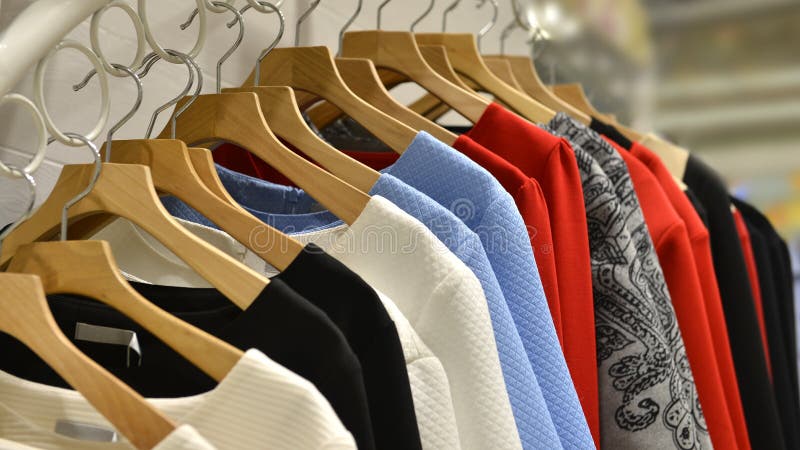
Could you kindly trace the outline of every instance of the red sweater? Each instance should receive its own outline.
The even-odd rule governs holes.
[[[715,448],[737,449],[737,441],[716,359],[711,332],[702,294],[702,290],[686,226],[672,206],[658,181],[645,165],[630,153],[609,140],[625,161],[645,218],[646,223],[658,256],[676,315],[711,439]]]
[[[737,443],[740,450],[750,450],[750,443],[729,341],[727,327],[713,263],[709,233],[687,196],[674,180],[668,169],[656,154],[638,143],[634,143],[631,153],[644,163],[656,177],[671,203],[687,227],[695,263],[702,287],[703,298],[712,335],[715,353],[725,392],[728,407],[736,434]]]
[[[755,306],[757,319],[761,334],[764,351],[767,368],[770,378],[772,378],[772,371],[768,340],[763,309],[763,301],[755,257],[752,249],[751,238],[742,214],[738,209],[733,209],[733,216],[739,238],[743,251],[746,264]]]
[[[599,402],[592,277],[587,224],[581,179],[574,153],[567,141],[552,135],[496,104],[491,104],[467,136],[518,168],[527,176],[536,180],[540,186],[545,198],[551,227],[562,319],[564,354],[588,423],[597,447],[600,448],[599,429]]]

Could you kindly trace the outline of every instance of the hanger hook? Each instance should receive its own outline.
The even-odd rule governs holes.
[[[106,141],[106,148],[105,161],[109,163],[111,156],[111,151],[113,135],[118,130],[132,118],[139,109],[141,105],[143,97],[143,88],[141,80],[131,68],[118,64],[112,62],[112,67],[117,70],[124,72],[135,82],[137,90],[137,97],[135,102],[130,111],[116,123],[110,127],[107,134]]]
[[[491,4],[493,8],[493,14],[491,20],[485,25],[480,30],[477,35],[477,43],[479,51],[481,50],[482,39],[496,24],[499,10],[499,6],[497,0],[488,0]],[[479,9],[483,7],[487,0],[479,0],[476,6]]]
[[[136,54],[132,62],[126,67],[130,67],[134,71],[138,70],[142,65],[147,45],[144,28],[141,20],[136,11],[127,3],[121,0],[114,0],[102,8],[95,12],[92,16],[90,28],[90,35],[91,47],[102,63],[107,73],[117,77],[124,77],[128,76],[124,70],[116,68],[115,65],[110,63],[103,53],[100,43],[100,34],[99,27],[102,16],[107,10],[115,7],[123,10],[128,16],[134,26],[137,41]],[[84,88],[97,72],[93,68],[86,75],[81,82],[73,85],[73,90],[77,92]]]
[[[296,23],[295,33],[295,47],[300,46],[300,30],[302,24],[318,6],[321,0],[314,0],[307,10],[299,17]]]
[[[32,175],[27,171],[11,164],[3,164],[3,167],[8,171],[3,171],[2,173],[7,176],[14,179],[24,179],[28,187],[29,197],[30,198],[25,211],[17,220],[10,223],[0,229],[0,250],[2,250],[2,244],[5,238],[16,228],[30,216],[34,209],[36,197],[36,182]]]
[[[279,29],[278,33],[274,39],[266,49],[264,49],[257,59],[254,75],[254,81],[257,86],[260,81],[260,71],[261,61],[280,43],[285,31],[285,17],[279,7],[282,3],[282,0],[275,3],[271,3],[263,0],[258,0],[259,7],[257,8],[248,3],[238,12],[243,15],[248,10],[252,8],[263,13],[273,13],[277,14],[279,21]],[[226,25],[231,28],[236,21],[232,21]]]
[[[344,35],[347,30],[352,24],[360,14],[362,9],[363,4],[363,0],[358,0],[356,9],[354,13],[345,23],[341,29],[339,33],[339,40],[338,45],[337,56],[341,56],[342,47]]]
[[[87,57],[98,73],[101,92],[101,110],[97,122],[92,130],[85,135],[91,140],[97,138],[104,129],[110,113],[110,99],[107,74],[101,61],[94,52],[79,42],[67,39],[61,42],[49,52],[47,56],[40,60],[36,66],[34,78],[34,101],[43,118],[49,133],[58,141],[69,146],[81,146],[81,140],[71,139],[59,130],[48,111],[44,96],[45,73],[50,60],[60,49],[71,48],[77,50]],[[54,141],[49,139],[48,143]]]
[[[446,32],[447,17],[450,12],[451,12],[460,4],[461,0],[455,0],[454,2],[447,6],[445,10],[443,11],[442,22],[442,32]]]
[[[248,4],[241,12],[227,2],[219,1],[213,1],[209,4],[219,8],[219,12],[229,11],[236,17],[226,26],[230,28],[237,23],[239,24],[239,33],[237,38],[232,45],[221,57],[218,61],[216,67],[216,92],[221,94],[222,66],[227,60],[239,47],[243,39],[245,27],[242,14],[250,5]],[[197,8],[194,11],[184,23],[179,26],[181,30],[187,29],[192,23],[198,12]]]
[[[91,150],[94,160],[95,169],[89,185],[75,197],[66,202],[62,210],[60,241],[67,241],[68,215],[68,211],[70,207],[74,205],[89,194],[93,189],[96,183],[99,178],[102,167],[101,157],[97,146],[89,139],[85,136],[75,133],[68,132],[64,135],[81,142]]]
[[[377,30],[381,30],[381,25],[382,11],[386,5],[392,1],[393,0],[385,0],[378,6],[377,11]]]
[[[32,173],[36,171],[43,161],[45,157],[47,142],[47,131],[44,119],[41,113],[33,102],[20,94],[14,93],[9,93],[0,98],[0,105],[8,103],[16,103],[29,111],[34,121],[36,131],[37,141],[36,149],[34,155],[28,163],[22,170],[25,172]],[[9,167],[0,161],[0,175],[16,176]]]
[[[500,55],[505,55],[505,43],[510,35],[519,25],[516,19],[512,19],[512,21],[502,30],[499,38],[500,50]]]
[[[193,59],[184,53],[170,49],[166,49],[172,56],[182,61],[187,67],[189,74],[188,81],[185,87],[177,96],[158,108],[154,111],[146,132],[146,138],[150,138],[157,116],[163,111],[174,105],[188,93],[194,83],[195,71],[197,72],[198,80],[197,88],[190,101],[185,104],[180,110],[173,115],[172,124],[172,136],[174,139],[177,117],[190,106],[199,95],[202,88],[202,74]],[[138,75],[141,78],[147,75],[154,64],[161,59],[159,55],[152,53],[145,57],[145,63],[143,71]]]
[[[435,0],[430,0],[428,7],[425,10],[418,18],[413,21],[410,27],[410,32],[414,32],[417,25],[424,19],[428,16],[433,9],[434,8]]]

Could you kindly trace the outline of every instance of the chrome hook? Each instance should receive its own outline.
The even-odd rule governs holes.
[[[428,6],[423,13],[423,14],[413,21],[410,27],[410,32],[414,32],[417,25],[424,19],[428,16],[433,9],[434,8],[435,0],[431,0]]]
[[[166,49],[172,56],[180,59],[186,66],[189,72],[189,78],[187,84],[180,94],[155,110],[152,116],[146,132],[146,138],[150,138],[157,116],[163,111],[174,105],[189,92],[194,82],[195,71],[197,73],[198,81],[196,90],[191,99],[179,110],[173,115],[171,123],[172,129],[171,137],[174,138],[177,119],[194,101],[199,95],[202,89],[203,82],[202,73],[199,68],[191,57],[184,53],[170,49]],[[159,55],[152,53],[145,57],[146,62],[143,70],[139,75],[140,78],[145,77],[154,64],[161,59]]]
[[[347,30],[352,24],[356,19],[361,12],[363,4],[363,0],[358,0],[356,9],[354,13],[346,22],[341,29],[339,33],[339,40],[338,45],[337,56],[340,56],[341,54],[344,35]]]
[[[516,19],[512,19],[512,21],[502,30],[499,38],[500,50],[500,55],[505,55],[505,42],[511,34],[519,25]]]
[[[131,110],[109,129],[106,138],[106,148],[105,161],[108,162],[110,161],[113,134],[117,131],[134,116],[140,107],[143,97],[143,88],[141,80],[131,68],[118,64],[112,63],[112,67],[127,74],[135,82],[137,89],[137,98]]]
[[[276,2],[275,4],[262,0],[258,0],[258,2],[262,8],[268,8],[270,13],[275,13],[278,15],[279,23],[279,31],[275,38],[266,49],[264,49],[257,59],[254,75],[254,82],[257,86],[260,81],[260,71],[261,61],[280,43],[285,31],[285,17],[279,7],[282,1]],[[243,7],[239,12],[243,14],[248,10],[252,8],[260,12],[267,11],[260,8],[256,8],[248,4]],[[235,21],[233,21],[227,24],[228,27],[232,27]]]
[[[210,3],[218,8],[222,8],[222,11],[228,10],[236,17],[227,25],[230,29],[235,23],[239,23],[239,33],[237,38],[232,45],[221,57],[218,61],[216,67],[216,92],[221,93],[222,64],[238,49],[244,37],[245,27],[241,12],[226,2],[218,1],[214,1]],[[181,30],[184,30],[190,26],[197,14],[196,9],[195,12],[191,15],[187,21],[180,25]],[[242,11],[246,11],[244,7]]]
[[[460,4],[461,0],[456,0],[448,6],[446,8],[443,12],[442,21],[442,32],[446,32],[447,15],[451,12]]]
[[[482,38],[495,26],[498,17],[499,7],[497,0],[488,0],[492,4],[493,10],[493,14],[491,20],[485,25],[480,30],[477,35],[477,44],[480,52],[481,48]],[[487,1],[487,0],[479,0],[477,4],[478,9],[482,8]]]
[[[295,47],[300,46],[300,33],[301,25],[310,15],[317,7],[322,0],[314,0],[307,10],[298,18],[296,24]]]
[[[390,0],[384,0],[379,6],[377,10],[377,30],[381,30],[381,23],[382,11],[385,6],[392,1]]]
[[[94,188],[99,178],[102,167],[101,157],[97,146],[89,139],[85,136],[75,133],[68,132],[63,134],[71,138],[81,142],[91,150],[94,160],[95,169],[89,185],[75,197],[66,202],[62,210],[60,241],[67,241],[68,215],[69,208],[87,196]]]

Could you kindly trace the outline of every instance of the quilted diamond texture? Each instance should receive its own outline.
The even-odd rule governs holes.
[[[509,326],[514,326],[521,337],[527,356],[533,367],[563,448],[580,449],[595,448],[558,341],[544,294],[525,226],[510,195],[504,191],[497,180],[486,171],[464,156],[431,138],[422,140],[423,145],[411,146],[388,171],[393,175],[426,194],[442,205],[447,207],[478,236],[493,272],[500,283],[500,287],[513,321]],[[522,429],[534,417],[517,418],[521,436],[528,432]]]
[[[401,209],[418,219],[474,273],[480,282],[487,301],[502,369],[514,415],[523,444],[530,448],[552,448],[551,440],[556,434],[537,376],[527,356],[523,342],[497,279],[478,236],[449,211],[425,195],[388,174],[383,174],[371,191],[390,200]]]

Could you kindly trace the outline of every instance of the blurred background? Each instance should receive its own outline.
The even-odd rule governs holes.
[[[643,131],[655,131],[698,154],[723,175],[735,193],[763,209],[788,240],[800,241],[800,25],[800,0],[517,0],[516,6],[534,33],[516,27],[505,42],[506,54],[534,54],[538,72],[545,83],[581,82],[596,109],[617,115],[620,121]],[[62,129],[88,130],[98,110],[96,82],[77,95],[70,88],[90,67],[87,61],[69,50],[58,54],[48,68],[46,97],[53,116]],[[257,55],[277,33],[276,18],[251,12],[245,15],[247,27],[244,43],[223,68],[222,86],[238,85],[249,72]],[[181,90],[186,76],[181,67],[160,63],[145,81],[145,100],[137,117],[116,134],[120,138],[142,137],[151,111]],[[150,18],[162,46],[186,51],[194,44],[196,26],[181,32],[178,27],[194,7],[193,0],[149,1]],[[339,29],[356,8],[356,0],[323,0],[301,31],[300,45],[326,45],[336,51]],[[32,144],[27,130],[31,123],[24,114],[0,108],[0,158],[9,162],[23,163]],[[113,9],[104,16],[101,37],[105,53],[113,60],[127,64],[135,53],[132,26],[123,12]],[[209,14],[209,38],[197,61],[204,70],[206,93],[215,89],[215,62],[234,40],[236,31],[223,27],[228,15]],[[447,31],[476,32],[492,18],[491,2],[463,0],[449,14]],[[48,149],[49,161],[38,174],[39,201],[47,195],[63,163],[89,160],[85,149],[64,148],[54,144]],[[394,0],[383,9],[383,29],[407,30],[431,0]],[[484,53],[499,53],[501,31],[513,20],[512,0],[500,0],[496,26],[482,39]],[[112,123],[128,109],[135,95],[128,80],[112,79]],[[282,8],[288,22],[281,45],[293,45],[296,30],[294,24],[310,0],[286,0]],[[440,31],[443,12],[452,0],[437,0],[431,13],[420,22],[416,31]],[[0,0],[0,31],[33,0]],[[375,29],[377,5],[383,0],[364,0],[363,10],[351,29]],[[12,217],[21,202],[9,194],[15,188],[5,181],[0,186],[0,216]],[[68,36],[88,44],[88,19]],[[400,100],[414,100],[420,92],[406,87],[395,91]],[[32,84],[30,75],[15,90],[31,97]],[[443,121],[458,122],[459,118],[452,114]],[[161,130],[166,114],[155,127]],[[245,0],[233,1],[241,7]]]

